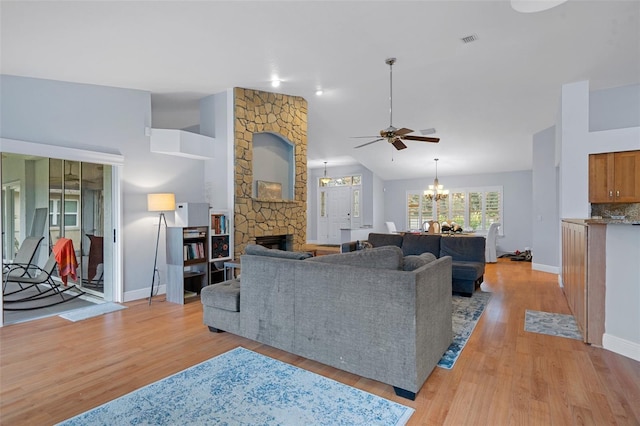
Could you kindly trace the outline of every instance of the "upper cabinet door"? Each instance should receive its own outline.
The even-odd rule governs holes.
[[[614,202],[614,170],[614,158],[613,153],[606,153],[602,154],[593,154],[589,155],[589,201],[592,203],[605,203]]]
[[[627,151],[614,153],[592,154],[589,157],[589,201],[592,203],[631,203],[640,202],[640,151]]]
[[[615,201],[628,203],[635,202],[640,202],[640,151],[629,151],[627,152],[618,152],[614,154],[614,170],[615,176],[614,180],[615,184],[614,192]]]

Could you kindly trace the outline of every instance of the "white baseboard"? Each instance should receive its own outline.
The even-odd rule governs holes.
[[[603,336],[603,347],[606,349],[616,353],[635,360],[640,362],[640,343],[633,342],[605,333]]]
[[[542,264],[532,263],[532,269],[534,270],[551,273],[555,274],[559,274],[560,272],[560,268],[555,266],[546,265]]]
[[[125,292],[124,297],[124,302],[142,299],[149,298],[150,292],[150,287],[146,287],[148,288],[139,289],[131,291]],[[154,289],[154,293],[159,294],[166,294],[166,284],[160,284],[157,293]]]

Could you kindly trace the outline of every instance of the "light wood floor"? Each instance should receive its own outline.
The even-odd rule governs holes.
[[[493,295],[469,342],[452,371],[436,368],[414,401],[396,397],[390,386],[334,369],[228,333],[212,334],[202,323],[201,304],[197,302],[182,306],[164,302],[164,296],[156,297],[150,307],[145,301],[127,303],[128,309],[75,323],[55,317],[0,328],[0,425],[43,425],[56,423],[240,345],[303,368],[412,407],[416,410],[408,424],[449,425],[640,425],[640,363],[604,350],[574,340],[525,332],[523,326],[526,309],[569,314],[567,304],[554,275],[530,270],[531,263],[502,261],[496,265],[489,265],[482,288]]]

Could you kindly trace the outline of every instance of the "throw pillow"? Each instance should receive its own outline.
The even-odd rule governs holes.
[[[436,260],[436,257],[431,253],[427,252],[420,255],[411,255],[403,257],[403,271],[412,271],[421,267]]]

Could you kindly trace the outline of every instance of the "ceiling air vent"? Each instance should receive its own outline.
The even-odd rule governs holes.
[[[478,40],[478,36],[475,34],[471,34],[473,35],[469,35],[462,38],[461,39],[463,43],[467,44],[475,41]]]

